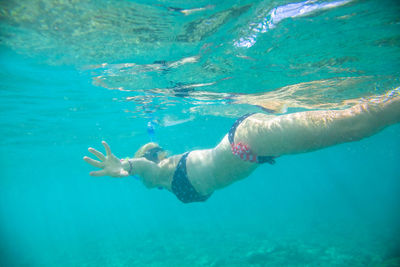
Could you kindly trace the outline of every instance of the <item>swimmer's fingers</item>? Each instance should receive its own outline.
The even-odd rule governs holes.
[[[94,155],[99,159],[102,161],[105,161],[106,159],[104,155],[100,152],[93,148],[89,148],[88,151],[92,153]]]
[[[102,141],[102,143],[106,151],[106,154],[108,157],[112,155],[109,145],[104,141]]]
[[[95,167],[102,168],[104,168],[104,164],[103,163],[92,159],[86,156],[82,159],[84,159],[84,161],[91,165]]]
[[[105,171],[103,170],[99,170],[101,171],[94,171],[90,172],[90,176],[97,176],[95,177],[105,176],[107,175]]]

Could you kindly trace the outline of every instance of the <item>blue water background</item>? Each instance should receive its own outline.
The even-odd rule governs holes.
[[[165,190],[149,190],[132,177],[122,179],[105,177],[95,178],[88,175],[93,169],[82,160],[89,146],[101,149],[101,140],[107,140],[116,156],[131,156],[143,144],[150,140],[145,128],[149,118],[145,116],[131,116],[134,103],[123,100],[131,93],[95,86],[92,82],[93,75],[71,63],[57,64],[47,63],[51,55],[31,55],[3,44],[1,48],[0,165],[0,256],[2,266],[345,266],[386,265],[399,263],[400,187],[400,125],[394,125],[373,136],[357,142],[343,144],[306,154],[280,157],[274,166],[262,165],[249,177],[215,193],[207,202],[187,205],[180,203],[175,196]],[[168,127],[156,127],[156,137],[159,143],[172,154],[215,146],[227,132],[235,118],[205,114],[196,116],[190,121]],[[392,57],[371,69],[361,61],[359,67],[372,73],[397,76],[398,70],[395,60],[397,44],[390,48]],[[156,111],[154,115],[167,114],[179,118],[183,108],[194,105],[178,98],[179,104],[168,109]],[[304,75],[289,81],[273,81],[269,89],[310,79]],[[216,88],[213,90],[245,90],[240,87],[246,80],[235,79],[226,84],[237,89]],[[173,51],[169,57],[188,56],[184,51]],[[250,74],[247,81],[254,86],[254,76]],[[377,92],[393,89],[382,85]],[[293,19],[294,26],[302,23]],[[326,74],[317,73],[314,79]],[[261,84],[252,93],[262,89]],[[359,1],[360,5],[372,3]],[[382,54],[375,58],[386,58]]]

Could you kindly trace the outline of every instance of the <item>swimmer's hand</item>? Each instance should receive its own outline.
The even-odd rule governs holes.
[[[89,148],[88,151],[98,158],[100,161],[95,160],[86,156],[83,158],[85,162],[95,167],[101,168],[102,170],[90,172],[90,176],[104,176],[121,177],[125,177],[129,175],[128,171],[125,170],[121,161],[115,156],[111,152],[109,145],[105,141],[101,141],[106,151],[106,157],[100,152],[93,148]]]

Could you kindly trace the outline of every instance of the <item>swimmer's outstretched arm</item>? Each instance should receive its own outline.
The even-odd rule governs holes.
[[[160,167],[156,164],[150,161],[143,158],[131,159],[127,159],[121,160],[114,155],[113,155],[109,146],[105,141],[101,141],[106,151],[106,155],[93,148],[89,148],[88,150],[101,161],[94,160],[86,156],[84,157],[84,161],[93,166],[102,169],[98,171],[94,171],[90,172],[90,176],[100,176],[123,177],[136,174],[142,178],[142,182],[149,188],[157,186],[161,186],[159,178],[157,179],[160,175]]]

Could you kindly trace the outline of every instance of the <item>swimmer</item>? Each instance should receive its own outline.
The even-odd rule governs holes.
[[[398,88],[383,95],[368,99],[360,99],[358,104],[344,110],[324,110],[300,112],[277,116],[258,113],[245,115],[237,120],[222,140],[216,147],[211,149],[197,150],[178,155],[167,157],[167,153],[155,143],[146,144],[138,150],[133,158],[120,159],[113,155],[108,144],[102,141],[106,155],[92,148],[87,149],[101,161],[84,156],[84,161],[102,170],[90,172],[90,176],[101,176],[124,177],[131,175],[138,175],[145,186],[149,188],[164,188],[176,195],[178,199],[185,203],[206,201],[212,193],[248,176],[259,166],[264,163],[274,164],[278,157],[288,155],[309,152],[342,143],[356,141],[372,135],[393,124],[400,122],[400,89]]]

